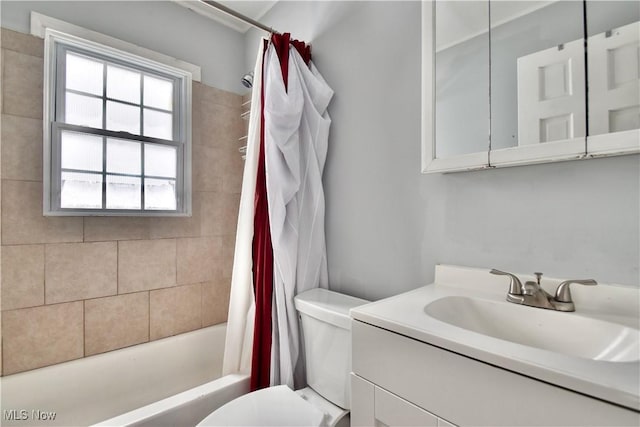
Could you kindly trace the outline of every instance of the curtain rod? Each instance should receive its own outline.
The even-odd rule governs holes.
[[[202,2],[219,10],[235,18],[245,22],[253,26],[273,34],[281,34],[272,28],[265,25],[230,8],[218,2],[209,0],[201,0]]]

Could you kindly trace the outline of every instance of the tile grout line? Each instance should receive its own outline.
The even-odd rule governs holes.
[[[42,246],[43,254],[43,265],[42,269],[43,275],[43,306],[47,305],[46,296],[47,282],[46,275],[47,271],[46,267],[47,263],[47,255],[46,257],[47,252],[46,247],[47,249],[47,244],[43,244]]]
[[[82,314],[83,315],[82,320],[83,330],[82,328],[83,340],[83,357],[87,357],[86,350],[86,301],[82,300],[83,307]]]
[[[120,249],[120,241],[116,239],[116,296],[120,295],[119,284],[119,269]]]
[[[148,321],[148,337],[147,342],[151,342],[152,341],[151,336],[151,291],[149,290],[147,291],[148,299],[147,297]]]

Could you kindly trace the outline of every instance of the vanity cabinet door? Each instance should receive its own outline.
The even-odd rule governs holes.
[[[352,373],[351,373],[350,378],[351,384],[351,406],[350,419],[352,427],[356,427],[375,426],[375,385]]]
[[[351,426],[374,426],[378,427],[387,426],[453,427],[453,425],[444,421],[427,411],[395,395],[352,373],[351,378]]]

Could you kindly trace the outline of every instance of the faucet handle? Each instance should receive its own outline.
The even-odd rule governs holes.
[[[559,302],[572,303],[572,298],[570,290],[570,284],[574,283],[584,285],[591,285],[589,286],[597,285],[596,281],[592,279],[574,279],[570,280],[567,280],[560,283],[557,288],[555,296],[555,300]]]
[[[509,293],[515,295],[523,295],[523,288],[522,284],[517,276],[511,273],[506,272],[495,269],[491,269],[489,273],[496,275],[504,275],[509,276],[511,280],[510,279]]]

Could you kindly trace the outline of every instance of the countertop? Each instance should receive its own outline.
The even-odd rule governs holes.
[[[640,361],[620,362],[594,360],[562,354],[511,342],[467,330],[438,320],[424,313],[425,306],[431,302],[446,296],[463,296],[505,302],[509,278],[490,275],[487,270],[453,266],[437,265],[435,283],[405,293],[351,309],[352,318],[489,364],[634,410],[640,412]],[[601,284],[595,287],[571,287],[577,312],[562,314],[569,316],[582,316],[596,318],[639,329],[640,309],[640,288]],[[542,287],[552,293],[560,280],[543,278]],[[534,278],[523,275],[519,275],[522,281]],[[528,309],[543,310],[538,308],[522,307]]]

